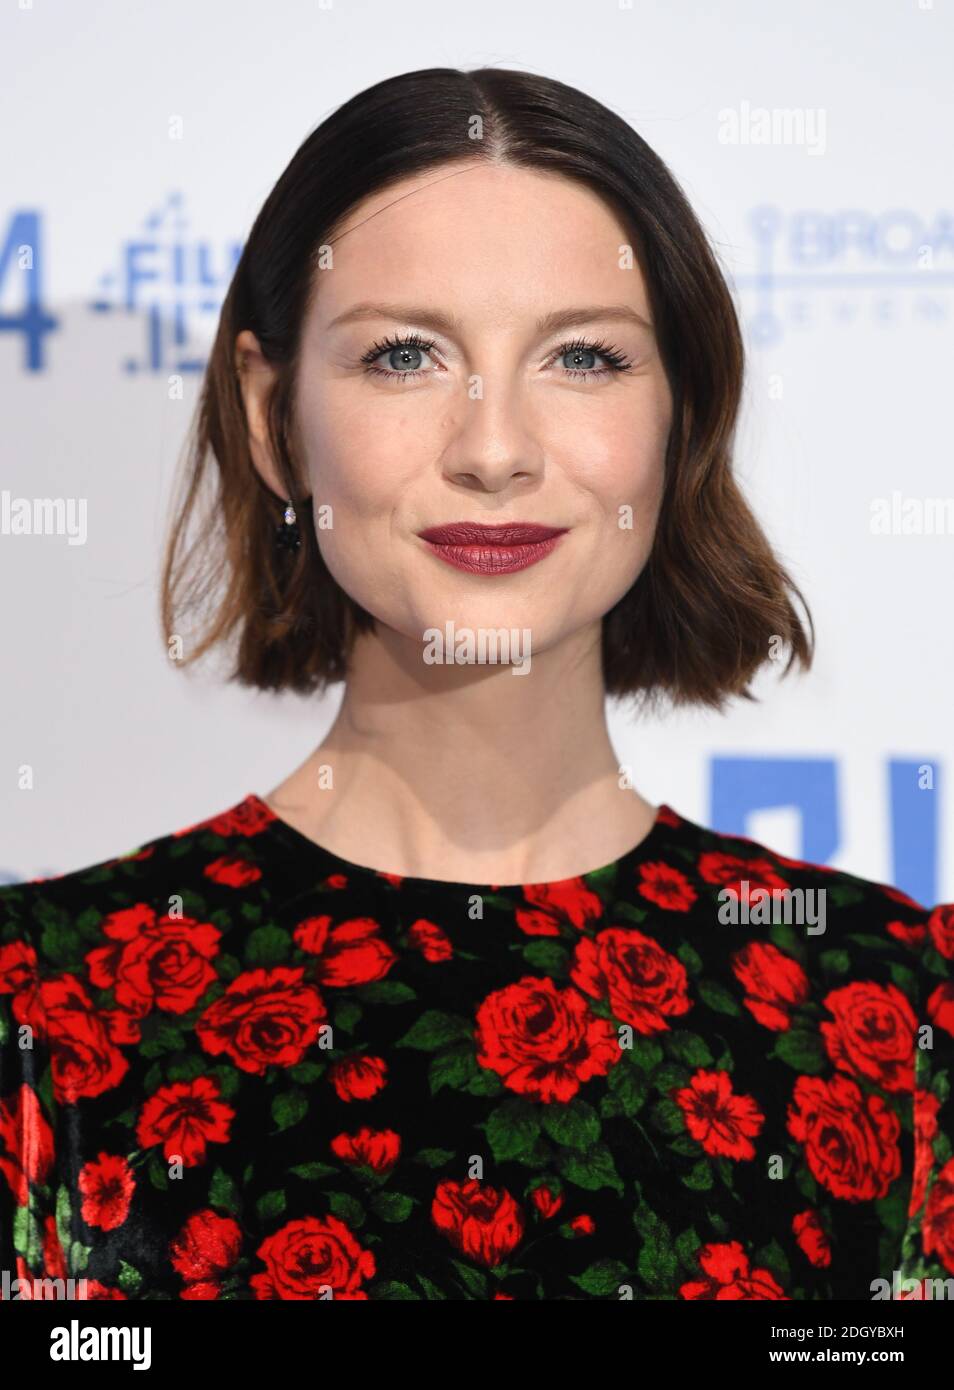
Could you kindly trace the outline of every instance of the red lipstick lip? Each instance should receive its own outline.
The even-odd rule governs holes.
[[[491,525],[464,522],[425,529],[418,533],[435,555],[454,568],[473,574],[488,575],[510,574],[527,568],[545,558],[558,545],[561,536],[570,528],[556,528],[530,523],[512,523]]]
[[[420,537],[434,545],[477,546],[481,547],[500,546],[511,548],[524,545],[533,545],[559,536],[570,528],[560,527],[550,527],[534,523],[483,524],[471,522],[461,522],[427,528],[417,533]]]

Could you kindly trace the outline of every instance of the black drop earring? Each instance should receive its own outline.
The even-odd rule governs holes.
[[[295,509],[289,500],[285,508],[282,522],[275,530],[275,543],[278,548],[294,551],[299,549],[301,540]]]

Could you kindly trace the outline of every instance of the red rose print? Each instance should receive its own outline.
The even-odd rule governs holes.
[[[940,984],[933,990],[926,1003],[926,1012],[934,1027],[938,1027],[954,1036],[954,983],[948,982]]]
[[[681,962],[651,938],[634,929],[611,927],[602,931],[594,938],[583,938],[576,944],[570,977],[574,984],[591,997],[607,1000],[613,1016],[645,1035],[669,1029],[669,1018],[685,1014],[691,1006],[687,993],[687,973]]]
[[[388,1172],[398,1160],[401,1144],[400,1136],[393,1130],[376,1131],[365,1127],[353,1135],[339,1134],[331,1140],[331,1149],[337,1157],[348,1164],[368,1167],[378,1174]]]
[[[603,902],[596,893],[587,886],[582,877],[575,877],[548,884],[523,885],[522,890],[523,901],[530,906],[518,906],[515,910],[515,920],[519,929],[529,935],[559,936],[562,924],[580,931],[603,915]]]
[[[914,1162],[913,1179],[908,1211],[908,1217],[914,1216],[923,1203],[930,1174],[934,1164],[933,1141],[938,1131],[937,1117],[940,1106],[939,1096],[918,1087],[914,1094]]]
[[[524,1219],[519,1207],[508,1191],[484,1185],[473,1178],[462,1184],[451,1179],[438,1183],[432,1203],[431,1218],[436,1228],[467,1258],[491,1268],[499,1264],[516,1248],[524,1233]]]
[[[878,885],[881,893],[888,897],[892,900],[902,904],[910,906],[920,911],[923,911],[921,904],[902,891],[891,885]]]
[[[317,976],[322,986],[345,988],[372,982],[385,977],[397,959],[396,953],[384,940],[380,933],[380,925],[371,918],[355,918],[332,927],[330,917],[324,916],[305,920],[296,927],[294,937],[299,946],[310,954],[318,955]]]
[[[334,1087],[339,1099],[346,1102],[370,1099],[386,1085],[387,1065],[383,1058],[352,1054],[333,1063],[327,1075]]]
[[[267,1273],[252,1276],[251,1283],[258,1299],[309,1300],[323,1297],[329,1288],[335,1300],[367,1300],[367,1293],[359,1286],[376,1273],[376,1261],[371,1251],[362,1248],[346,1225],[332,1214],[319,1219],[311,1216],[289,1222],[260,1245],[256,1253],[266,1263]]]
[[[933,909],[929,917],[927,925],[929,933],[935,947],[942,956],[948,959],[954,959],[954,904],[942,904]]]
[[[829,1056],[838,1069],[870,1080],[890,1092],[912,1089],[914,1082],[914,1054],[917,1019],[905,995],[893,984],[881,985],[866,981],[857,981],[827,993],[822,1002],[834,1016],[835,1023],[822,1022],[820,1028]]]
[[[444,931],[436,924],[425,919],[419,919],[409,928],[408,937],[410,945],[419,950],[428,962],[435,963],[453,958],[452,943]]]
[[[884,1197],[902,1170],[898,1142],[901,1121],[882,1098],[874,1095],[864,1096],[857,1084],[844,1075],[837,1075],[828,1080],[805,1076],[798,1077],[788,1109],[787,1128],[794,1138],[803,1145],[809,1169],[817,1181],[836,1197],[851,1201],[869,1201]]]
[[[194,1028],[201,1045],[211,1055],[227,1054],[242,1071],[262,1075],[268,1065],[289,1067],[298,1064],[315,1039],[327,1011],[318,989],[305,981],[303,968],[276,967],[270,970],[258,969],[241,974],[229,986],[225,993],[205,1010]]]
[[[208,864],[204,870],[204,875],[219,884],[237,888],[245,887],[261,878],[261,871],[258,867],[239,857],[222,856]]]
[[[773,850],[773,860],[784,867],[829,874],[837,872],[829,866],[786,856]],[[743,839],[745,843],[756,843],[743,837],[734,837]]]
[[[562,1193],[554,1194],[548,1186],[542,1185],[533,1189],[530,1195],[534,1206],[543,1219],[550,1219],[562,1208],[564,1200]]]
[[[732,892],[738,899],[743,897],[742,882],[748,882],[748,895],[757,889],[783,889],[787,886],[785,881],[776,871],[773,865],[765,858],[746,859],[716,851],[702,853],[698,862],[698,872],[707,883],[718,884]]]
[[[108,915],[101,924],[102,933],[114,944],[93,949],[86,956],[91,984],[102,989],[114,988],[117,1007],[136,1018],[143,1018],[154,1008],[180,1014],[192,1008],[217,977],[210,963],[218,953],[221,933],[213,924],[186,918],[160,917],[148,905],[141,903]]]
[[[100,1009],[99,1015],[110,1041],[122,1045],[134,1044],[141,1041],[142,1036],[139,1018],[121,1009]]]
[[[477,1063],[496,1072],[510,1090],[548,1103],[570,1101],[585,1081],[604,1075],[622,1058],[616,1034],[609,1022],[592,1014],[583,996],[572,988],[560,991],[549,978],[526,977],[489,995],[476,1010]]]
[[[227,1143],[235,1110],[219,1099],[220,1089],[213,1077],[199,1077],[190,1082],[177,1082],[160,1087],[143,1105],[136,1130],[138,1142],[142,1148],[161,1143],[166,1161],[172,1161],[177,1154],[185,1167],[197,1166],[205,1162],[207,1143]]]
[[[746,992],[744,1003],[758,1022],[773,1031],[786,1031],[791,1026],[791,1011],[807,999],[809,992],[809,981],[803,969],[796,961],[772,944],[754,941],[732,954],[730,958],[733,970]]]
[[[305,919],[297,925],[294,931],[294,939],[301,949],[310,954],[319,955],[324,949],[333,919],[330,915],[320,915]]]
[[[707,1153],[737,1160],[747,1160],[755,1157],[755,1149],[750,1140],[758,1135],[764,1123],[765,1117],[752,1097],[733,1093],[730,1074],[724,1071],[708,1071],[700,1068],[694,1074],[688,1086],[674,1089],[673,1098],[683,1111],[686,1128],[691,1137],[699,1142]]]
[[[128,862],[139,862],[148,860],[154,856],[156,845],[149,845],[136,850],[132,850],[104,861],[104,866],[110,867],[124,864]],[[38,879],[37,882],[54,881],[51,879]],[[66,876],[61,874],[53,877],[61,879]]]
[[[936,1254],[945,1269],[954,1275],[954,1159],[949,1159],[937,1174],[930,1190],[925,1208],[922,1231],[924,1253],[929,1256]]]
[[[679,870],[662,862],[643,864],[639,868],[641,881],[638,885],[639,894],[666,910],[688,911],[698,895],[684,874]]]
[[[236,1221],[230,1217],[222,1217],[209,1208],[192,1213],[170,1246],[170,1262],[190,1287],[182,1292],[181,1298],[210,1299],[218,1296],[218,1286],[238,1257],[241,1246],[241,1231]]]
[[[688,1300],[790,1300],[769,1270],[762,1268],[750,1269],[750,1259],[739,1241],[723,1243],[711,1243],[702,1247],[698,1255],[698,1263],[706,1279],[685,1283],[679,1288],[681,1297]]]
[[[380,936],[380,924],[370,918],[356,918],[332,928],[318,961],[317,975],[320,983],[326,986],[345,988],[373,982],[384,978],[397,960],[397,954]]]
[[[194,833],[199,830],[207,829],[213,833],[224,837],[237,836],[254,836],[265,830],[276,818],[270,807],[256,795],[250,795],[240,803],[226,811],[174,833],[174,838]]]
[[[891,921],[886,924],[885,929],[888,934],[908,945],[915,947],[922,945],[927,934],[927,923],[910,924],[899,921]]]
[[[97,1159],[88,1161],[78,1175],[78,1187],[83,1196],[81,1214],[87,1225],[107,1231],[116,1229],[126,1221],[136,1184],[133,1172],[125,1157],[100,1152]]]
[[[185,1284],[179,1295],[180,1300],[197,1301],[212,1301],[219,1297],[221,1286],[214,1281],[200,1281]]]
[[[53,878],[0,886],[0,1263],[26,1281],[82,1276],[89,1299],[194,1301],[599,1300],[624,1277],[640,1300],[870,1300],[873,1267],[911,1266],[916,1297],[938,1276],[954,1274],[954,926],[954,903],[920,905],[898,890],[707,829],[658,806],[652,836],[606,870],[553,883],[482,885],[488,923],[467,922],[461,886],[354,866],[295,830],[252,794],[225,812],[120,856]],[[837,904],[837,939],[808,940],[789,927],[720,931],[719,888],[740,893],[746,880],[759,898],[824,884]],[[781,1155],[788,1181],[762,1193],[764,1160]],[[468,1162],[475,1145],[495,1159],[484,1175]]]
[[[98,1096],[118,1085],[127,1072],[129,1064],[113,1044],[103,1016],[95,1011],[83,985],[72,975],[65,974],[42,982],[39,990],[40,1008],[31,1018],[39,1035],[42,1027],[48,1033],[55,1100],[72,1105],[80,1098]]]
[[[831,1266],[831,1251],[828,1238],[823,1228],[817,1212],[812,1209],[807,1209],[793,1217],[792,1227],[797,1243],[812,1265],[821,1268]]]
[[[45,1118],[38,1098],[30,1086],[22,1083],[18,1091],[0,1102],[0,1168],[8,1183],[18,1206],[26,1205],[29,1195],[29,1183],[44,1183],[54,1160],[53,1132]]]
[[[20,940],[15,940],[6,944],[0,945],[0,994],[16,994],[26,988],[36,988],[37,972],[37,960],[35,948],[28,943]]]

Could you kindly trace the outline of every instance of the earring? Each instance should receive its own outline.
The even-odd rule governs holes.
[[[299,549],[301,541],[295,509],[289,500],[284,510],[283,522],[275,529],[275,543],[278,548],[294,551]]]

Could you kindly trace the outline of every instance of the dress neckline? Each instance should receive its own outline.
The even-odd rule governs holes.
[[[313,840],[286,821],[257,793],[249,792],[243,803],[264,822],[264,830],[301,856],[313,857],[328,876],[338,874],[352,878],[383,880],[393,885],[464,894],[484,894],[500,892],[519,892],[531,886],[538,893],[554,892],[585,877],[607,873],[622,866],[643,862],[658,852],[664,829],[678,826],[684,819],[665,803],[660,803],[649,831],[636,843],[612,861],[557,880],[519,883],[473,883],[400,874],[351,861]]]

